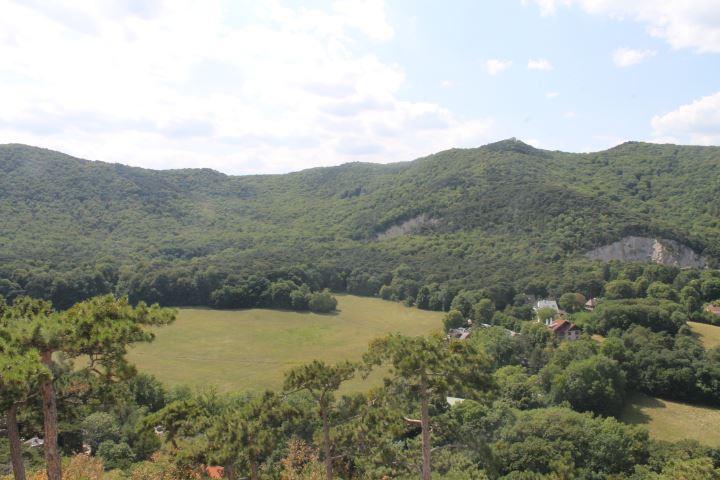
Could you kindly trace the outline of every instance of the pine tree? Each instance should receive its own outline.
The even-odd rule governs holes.
[[[494,387],[491,371],[491,365],[488,357],[470,342],[453,340],[449,341],[439,335],[432,335],[428,337],[409,337],[398,334],[391,334],[386,337],[373,341],[365,357],[366,364],[371,366],[389,363],[392,367],[393,380],[406,382],[408,394],[420,401],[420,420],[405,418],[408,422],[420,424],[422,440],[422,480],[431,480],[431,441],[430,404],[433,397],[444,397],[450,392],[476,398],[481,398],[487,395]]]
[[[322,423],[323,433],[323,448],[327,479],[332,480],[334,476],[333,469],[333,446],[330,431],[330,417],[334,401],[334,394],[343,382],[352,378],[355,374],[357,366],[350,362],[344,362],[333,365],[328,365],[323,362],[316,360],[308,364],[293,369],[286,373],[284,387],[285,391],[296,391],[305,390],[309,392],[317,402]]]

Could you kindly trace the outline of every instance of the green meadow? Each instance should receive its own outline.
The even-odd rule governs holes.
[[[634,394],[628,401],[621,417],[624,422],[645,426],[649,431],[651,437],[661,440],[674,441],[685,439],[693,439],[713,447],[720,447],[720,431],[718,427],[720,423],[720,409],[690,405],[682,403],[663,400],[642,394]]]
[[[699,336],[706,349],[709,349],[720,345],[720,326],[706,324],[694,322],[687,322],[695,334]]]
[[[422,335],[441,328],[443,314],[406,307],[399,303],[370,298],[342,295],[338,297],[338,313],[325,315],[261,309],[239,310],[214,310],[202,308],[180,308],[177,320],[173,325],[156,329],[156,338],[153,343],[138,345],[132,348],[128,357],[141,371],[153,374],[168,386],[186,384],[194,387],[215,386],[221,391],[275,389],[282,387],[283,371],[314,359],[334,362],[345,360],[359,360],[373,338],[392,332],[401,332],[408,335]],[[379,383],[383,372],[376,372],[366,380],[355,379],[345,384],[344,391],[363,390]]]

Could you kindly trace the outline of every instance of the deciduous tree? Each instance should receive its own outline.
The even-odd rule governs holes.
[[[560,307],[567,311],[572,313],[582,311],[586,302],[586,298],[580,293],[575,293],[569,292],[564,294],[560,297],[559,302]]]

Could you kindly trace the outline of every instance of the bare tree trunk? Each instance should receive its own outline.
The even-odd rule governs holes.
[[[253,459],[251,459],[250,464],[250,470],[251,468],[250,476],[251,480],[259,480],[259,476],[258,465],[257,461]]]
[[[333,480],[334,476],[331,450],[330,429],[329,421],[328,417],[327,406],[321,403],[320,407],[323,426],[323,442],[326,471],[326,476],[327,480]]]
[[[17,421],[17,405],[13,404],[6,413],[6,419],[8,434],[10,445],[11,460],[14,477],[15,480],[26,480],[26,476],[22,454],[22,448]]]
[[[431,444],[429,418],[429,401],[428,394],[427,379],[423,376],[421,379],[420,391],[421,401],[421,419],[422,441],[422,480],[431,480]]]
[[[56,400],[56,395],[53,383],[52,378],[47,378],[42,381],[43,408],[44,422],[44,448],[48,480],[62,480],[61,463],[58,446],[58,418]],[[52,351],[47,350],[42,353],[42,361],[48,368],[52,368]]]
[[[227,479],[232,480],[236,480],[237,477],[235,471],[234,467],[232,464],[228,464],[224,466],[224,474]]]

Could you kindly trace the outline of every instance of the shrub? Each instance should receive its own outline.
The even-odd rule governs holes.
[[[135,456],[132,450],[128,444],[124,442],[118,443],[111,441],[105,441],[98,446],[97,456],[104,459],[106,469],[126,469],[131,466],[135,458]]]
[[[314,312],[319,313],[328,313],[334,311],[337,306],[337,299],[327,290],[311,294],[309,302],[309,309]]]

